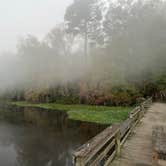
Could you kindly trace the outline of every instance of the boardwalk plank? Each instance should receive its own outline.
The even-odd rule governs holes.
[[[132,131],[128,139],[122,148],[120,157],[116,157],[114,161],[109,165],[114,166],[151,166],[152,164],[152,156],[153,152],[152,147],[152,129],[154,125],[166,125],[166,104],[158,103],[154,103],[148,110],[147,112],[141,121],[136,127],[133,132]]]

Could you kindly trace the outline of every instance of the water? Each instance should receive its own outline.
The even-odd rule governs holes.
[[[62,111],[49,111],[33,108],[20,108],[8,106],[3,106],[3,108],[1,104],[0,111],[0,166],[72,166],[72,152],[81,145],[101,131],[107,126],[98,125],[91,123],[87,123],[69,120],[66,113]]]

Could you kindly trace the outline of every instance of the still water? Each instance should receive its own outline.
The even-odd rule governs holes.
[[[72,166],[72,151],[81,145],[101,131],[107,126],[100,125],[91,123],[87,123],[69,120],[66,113],[62,111],[49,111],[40,109],[32,108],[20,108],[8,106],[7,105],[3,106],[1,104],[0,109],[0,166]]]

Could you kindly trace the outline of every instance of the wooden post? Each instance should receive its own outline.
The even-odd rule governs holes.
[[[144,116],[145,112],[145,111],[142,105],[143,104],[140,105],[141,111],[143,114]]]
[[[120,154],[121,147],[120,140],[120,130],[118,130],[117,134],[115,136],[115,143],[116,155],[119,156]]]
[[[74,166],[85,166],[85,164],[82,158],[80,157],[78,157],[74,159]]]
[[[154,151],[153,153],[152,162],[152,166],[158,166],[158,153]]]

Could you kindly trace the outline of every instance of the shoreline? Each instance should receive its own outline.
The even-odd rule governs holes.
[[[100,106],[82,105],[69,105],[53,103],[46,103],[36,104],[25,102],[9,102],[9,104],[14,105],[20,107],[30,107],[39,108],[56,111],[63,111],[67,112],[68,116],[69,119],[73,120],[77,120],[85,122],[90,122],[94,123],[110,125],[114,123],[120,123],[125,120],[126,120],[130,112],[132,111],[133,107],[118,107]]]

